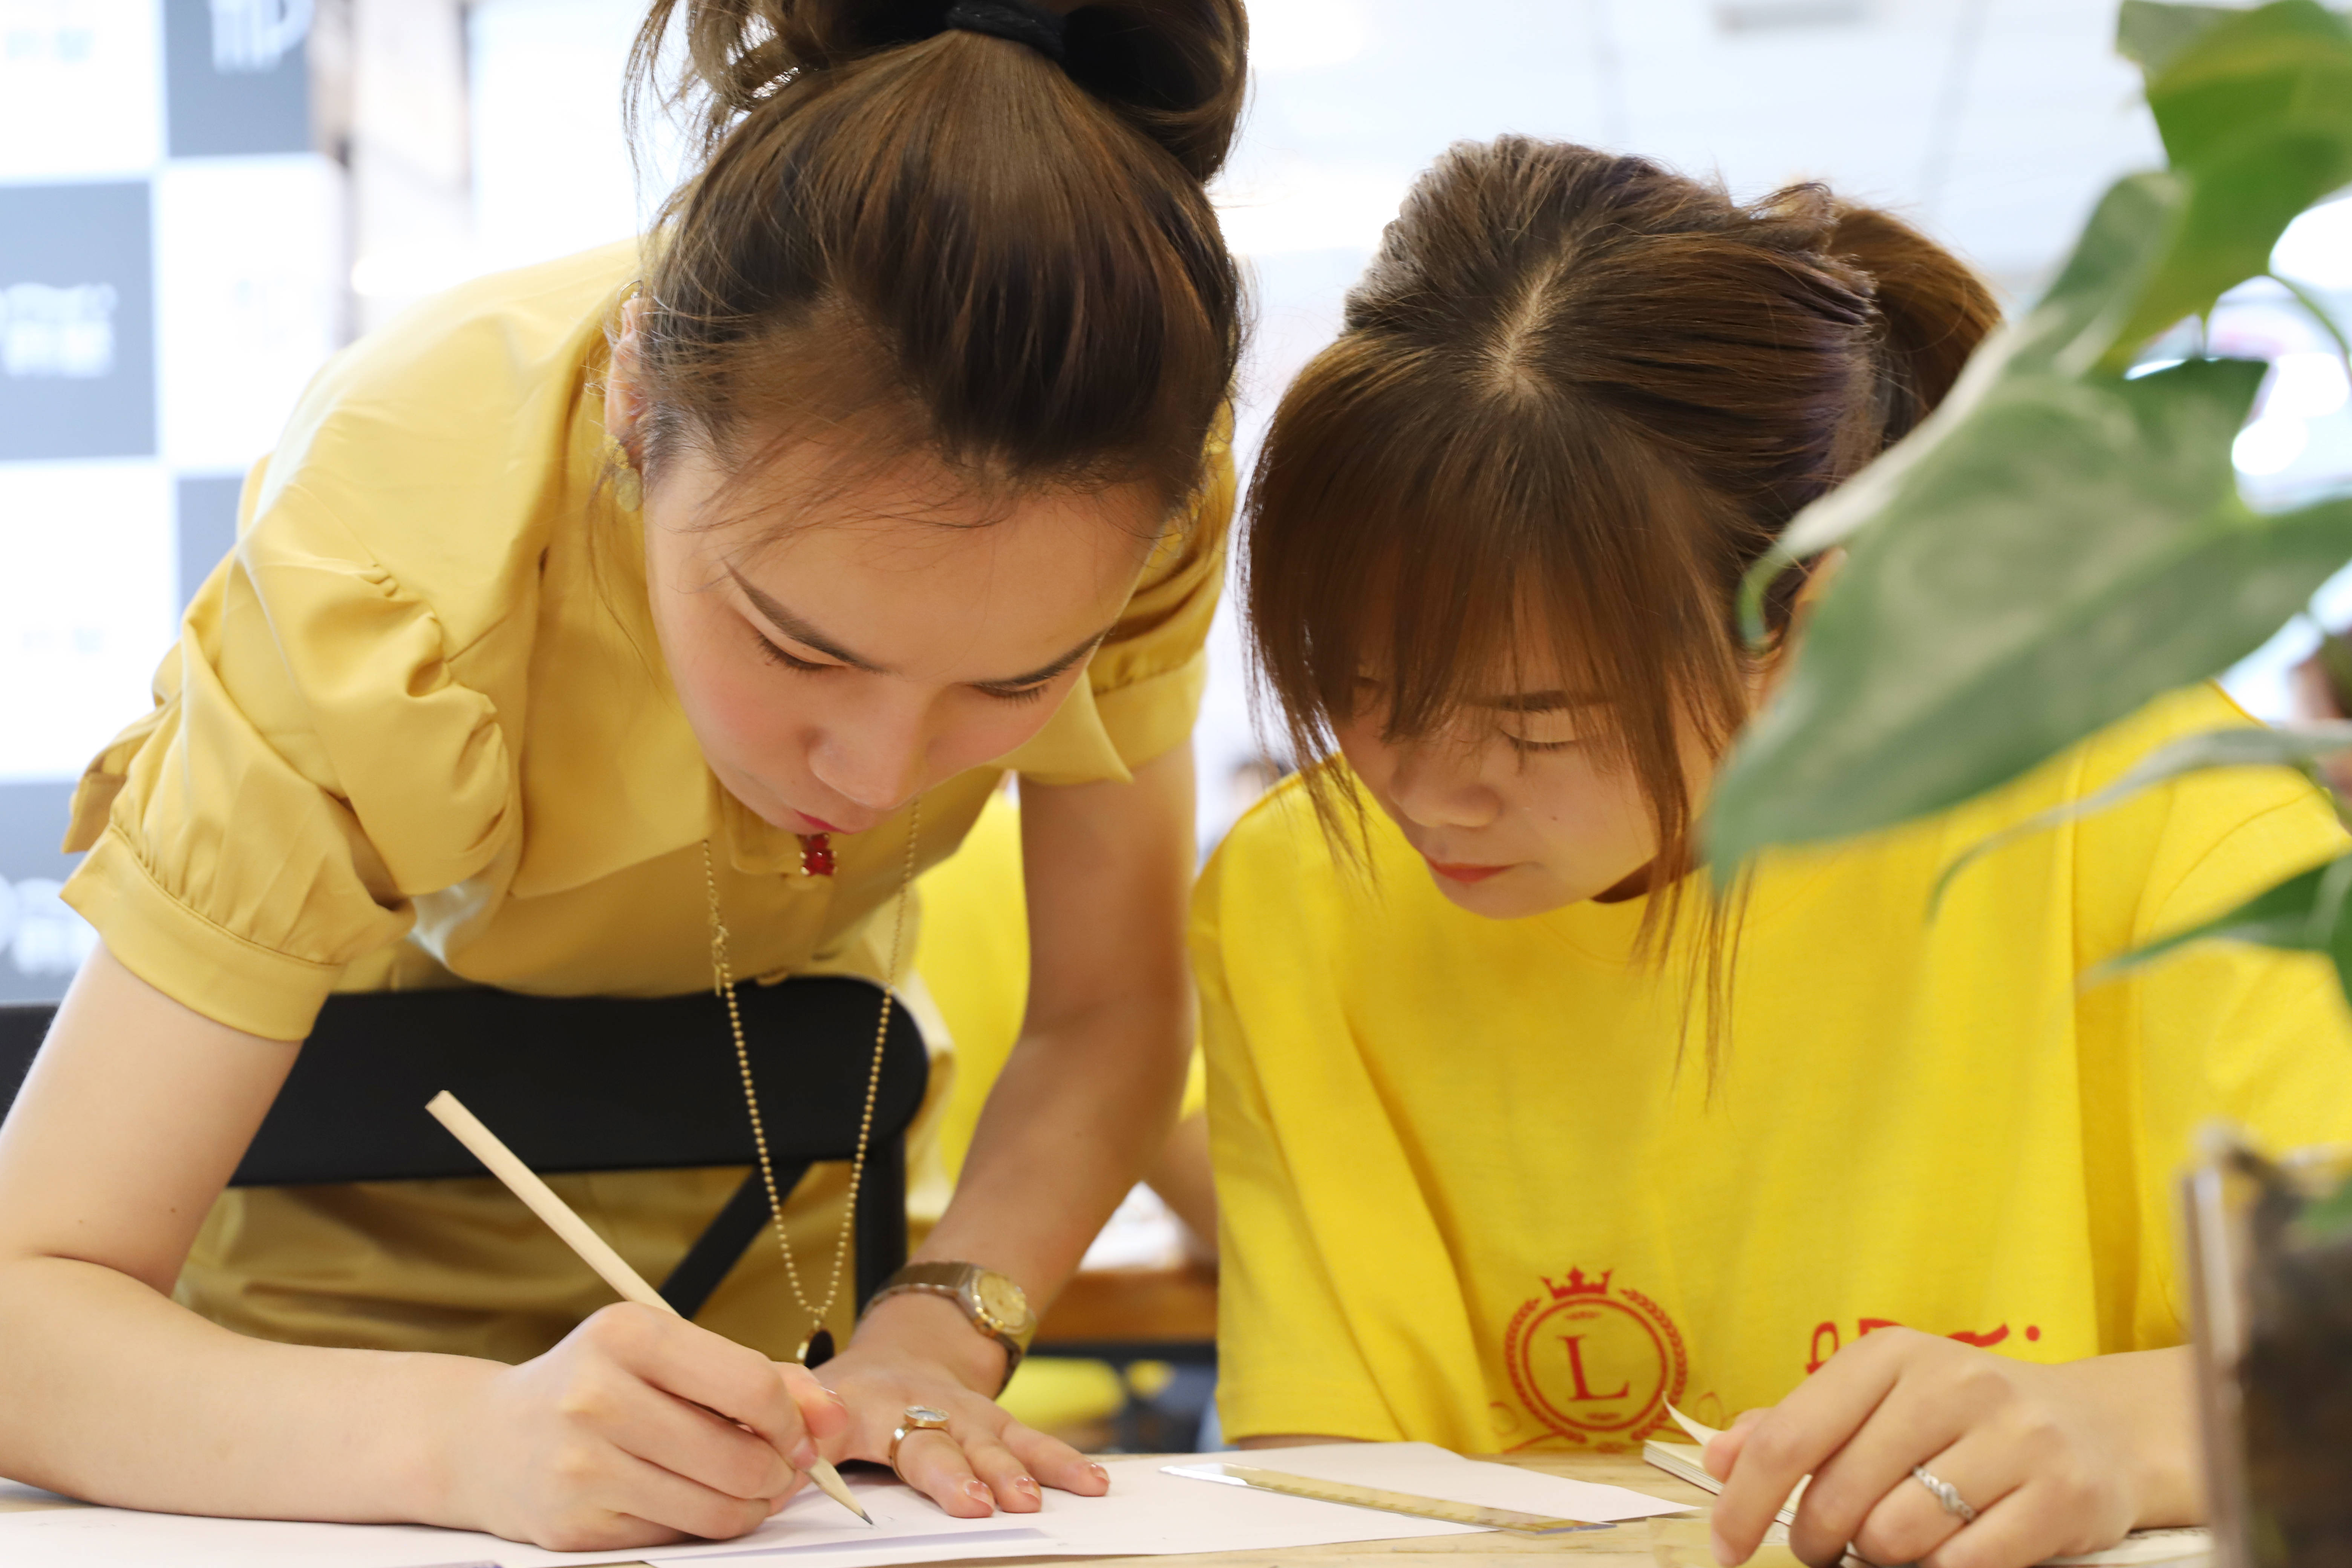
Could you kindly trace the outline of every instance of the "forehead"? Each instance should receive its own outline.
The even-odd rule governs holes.
[[[1047,663],[1105,629],[1124,605],[1159,531],[1157,501],[1141,486],[1024,488],[985,482],[923,453],[864,462],[808,444],[783,450],[759,470],[728,479],[709,465],[678,474],[709,557],[870,663],[911,675],[945,680],[995,679]]]

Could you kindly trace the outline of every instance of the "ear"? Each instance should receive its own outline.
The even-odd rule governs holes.
[[[1792,603],[1788,627],[1760,673],[1756,706],[1760,708],[1777,689],[1788,669],[1814,610],[1846,562],[1848,552],[1842,547],[1834,547],[1814,559]]]
[[[612,342],[604,388],[604,416],[606,431],[623,448],[632,465],[640,464],[642,452],[642,425],[648,403],[642,392],[641,325],[647,302],[642,295],[635,295],[623,303]]]

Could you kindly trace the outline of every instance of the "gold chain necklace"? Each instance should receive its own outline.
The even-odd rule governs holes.
[[[702,841],[715,989],[724,1001],[755,1142],[759,1169],[770,1203],[774,1231],[793,1297],[811,1320],[811,1328],[794,1355],[803,1365],[819,1365],[833,1353],[833,1341],[825,1321],[836,1299],[850,1243],[883,1066],[900,954],[906,909],[917,858],[920,813],[919,796],[911,808],[876,1037],[847,1194],[824,1300],[813,1306],[804,1291],[785,1227],[784,1212],[766,1139],[729,959],[729,934],[722,919],[709,840]],[[832,858],[827,846],[817,874],[832,875]]]

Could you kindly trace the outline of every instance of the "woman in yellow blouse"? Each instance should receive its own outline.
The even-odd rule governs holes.
[[[1430,1440],[1463,1449],[1635,1449],[1678,1409],[1735,1430],[1711,1444],[1717,1556],[1743,1561],[1807,1472],[1790,1542],[1802,1559],[2014,1568],[2198,1515],[2194,1417],[2169,1191],[2200,1119],[2228,1116],[2277,1146],[2352,1138],[2352,1027],[2325,959],[2213,943],[2121,984],[2083,984],[2096,962],[2202,920],[2347,847],[2326,798],[2287,769],[2210,773],[2007,847],[1968,870],[1930,919],[1937,875],[1970,845],[2103,786],[2167,739],[2248,721],[2211,689],[2171,696],[1979,802],[1846,846],[1762,857],[1741,897],[1715,905],[1695,864],[1693,819],[1727,739],[1769,689],[1820,570],[1791,572],[1770,599],[1777,643],[1758,658],[1737,632],[1736,586],[1797,510],[1917,424],[1995,318],[1990,297],[1956,259],[1895,221],[1802,187],[1749,207],[1642,160],[1519,139],[1454,150],[1414,190],[1348,307],[1346,329],[1285,395],[1253,484],[1246,574],[1254,639],[1308,769],[1238,826],[1201,880],[1194,922],[1221,1223],[1221,1397],[1226,1431],[1247,1444],[1322,1437]]]
[[[887,1460],[953,1513],[1035,1510],[1041,1484],[1096,1492],[1102,1472],[994,1405],[1012,1351],[955,1298],[911,1291],[880,1300],[819,1377],[774,1362],[810,1332],[767,1255],[737,1270],[701,1327],[614,1306],[487,1183],[221,1194],[324,997],[334,989],[478,983],[548,994],[675,994],[710,984],[714,896],[741,976],[886,969],[894,893],[955,846],[1005,770],[1020,773],[1034,969],[1024,1032],[974,1139],[957,1197],[918,1256],[1043,1305],[1167,1131],[1191,1044],[1181,931],[1192,842],[1189,732],[1232,497],[1217,423],[1236,353],[1236,279],[1203,190],[1229,141],[1244,78],[1238,0],[946,5],[660,0],[645,26],[642,62],[676,23],[709,101],[705,169],[675,197],[653,241],[473,284],[408,316],[330,365],[247,488],[238,544],[192,605],[149,714],[97,759],[79,795],[72,843],[90,851],[68,896],[102,934],[0,1137],[0,1472],[110,1503],[184,1511],[450,1523],[574,1548],[740,1533],[779,1508],[815,1454]],[[726,1178],[655,1174],[565,1183],[585,1215],[657,1274],[715,1206]],[[824,1268],[838,1189],[792,1205],[804,1272]],[[917,1405],[948,1418],[893,1443]]]

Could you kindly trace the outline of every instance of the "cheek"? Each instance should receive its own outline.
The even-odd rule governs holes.
[[[1629,871],[1655,853],[1655,832],[1636,777],[1630,770],[1603,768],[1584,755],[1570,753],[1530,773],[1517,793],[1527,801],[1540,835],[1562,859],[1612,868],[1621,861]]]
[[[1352,721],[1333,725],[1334,741],[1349,766],[1376,796],[1385,797],[1392,767],[1392,751],[1380,741],[1378,725],[1369,721]]]
[[[1076,674],[1056,682],[1033,702],[1010,702],[969,690],[953,693],[945,700],[943,716],[934,731],[930,750],[936,770],[949,773],[992,761],[1025,744],[1048,724],[1085,676]]]

